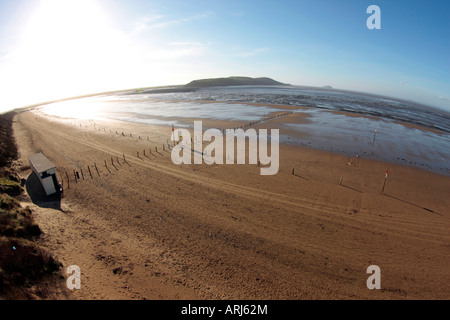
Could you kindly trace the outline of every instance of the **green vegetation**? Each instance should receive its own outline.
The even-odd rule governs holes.
[[[20,181],[18,176],[12,170],[8,168],[4,168],[0,167],[0,194],[4,193],[11,196],[17,196],[21,194],[23,190],[20,185]]]
[[[13,160],[17,159],[18,153],[16,145],[12,136],[13,129],[12,128],[13,119],[15,115],[15,112],[8,112],[10,113],[1,114],[0,117],[0,167],[4,167],[10,165]]]
[[[34,222],[32,211],[28,208],[22,208],[17,198],[23,191],[19,177],[13,168],[13,161],[17,159],[18,151],[12,133],[12,125],[15,112],[0,115],[0,299],[43,299],[48,298],[56,292],[61,290],[64,279],[60,271],[62,266],[50,253],[36,243],[41,233],[41,228]]]
[[[241,77],[230,77],[226,78],[220,78],[204,79],[196,80],[192,81],[185,86],[188,87],[200,87],[221,86],[231,86],[254,85],[286,85],[286,84],[276,81],[270,78],[264,77],[259,78]]]
[[[19,203],[13,198],[5,194],[0,194],[0,234],[4,236],[13,237],[17,237],[32,240],[36,239],[42,233],[38,225],[34,223],[31,210],[28,208],[21,208]]]

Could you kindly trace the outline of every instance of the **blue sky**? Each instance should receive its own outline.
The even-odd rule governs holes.
[[[295,85],[325,86],[381,94],[415,101],[444,109],[450,112],[450,18],[450,1],[354,0],[239,1],[105,0],[0,0],[0,111],[33,103],[87,93],[141,87],[187,83],[193,79],[239,75],[246,76],[266,76]],[[381,8],[381,30],[370,30],[366,27],[367,7],[374,4]]]

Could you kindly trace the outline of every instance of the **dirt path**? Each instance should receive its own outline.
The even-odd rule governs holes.
[[[362,159],[349,166],[347,157],[305,149],[280,147],[280,172],[274,176],[259,176],[259,167],[252,165],[173,165],[168,151],[161,148],[170,134],[170,129],[135,124],[86,122],[81,125],[51,121],[27,111],[17,116],[14,128],[23,166],[22,176],[27,177],[30,172],[26,167],[28,155],[41,151],[56,164],[65,184],[65,193],[61,203],[47,204],[47,208],[29,203],[35,209],[37,221],[45,233],[42,241],[66,266],[78,264],[82,273],[82,289],[72,292],[75,299],[378,299],[405,298],[446,299],[450,298],[450,259],[449,178],[410,168],[390,165],[390,178],[385,195],[380,194],[386,164]],[[373,263],[381,268],[382,290],[368,290],[366,268]],[[85,179],[75,183],[73,171],[83,169]],[[338,185],[340,176],[344,176],[343,185]],[[66,172],[71,180],[67,186]],[[92,179],[88,172],[88,165],[92,172]],[[291,174],[293,167],[298,176]]]

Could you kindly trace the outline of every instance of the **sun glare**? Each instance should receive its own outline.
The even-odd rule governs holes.
[[[44,113],[53,116],[64,118],[71,118],[84,120],[93,119],[100,119],[102,111],[102,102],[94,101],[88,98],[84,99],[70,100],[48,105],[41,107]]]
[[[108,20],[107,12],[91,0],[43,0],[30,19],[24,27],[22,41],[15,54],[16,62],[15,69],[18,79],[27,89],[34,90],[36,94],[51,90],[62,97],[66,95],[87,93],[102,87],[107,88],[111,78],[110,69],[113,57],[117,58],[122,49],[114,44],[117,39],[117,35]],[[26,73],[27,79],[22,78]]]
[[[165,39],[163,30],[147,30],[143,32],[133,33],[133,23],[128,24],[129,30],[114,19],[120,16],[120,10],[112,6],[104,7],[96,0],[41,0],[29,14],[30,18],[24,22],[18,32],[20,36],[4,60],[0,82],[0,87],[8,89],[3,101],[6,107],[21,107],[32,104],[86,94],[147,86],[172,84],[191,72],[193,68],[184,58],[200,54],[198,44],[192,52],[192,43],[172,42],[166,45],[154,39]]]

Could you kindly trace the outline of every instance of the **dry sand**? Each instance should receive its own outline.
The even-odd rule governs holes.
[[[41,241],[65,266],[78,265],[82,271],[81,290],[73,290],[72,299],[450,299],[450,196],[450,178],[414,168],[343,156],[311,149],[280,145],[280,172],[273,176],[261,176],[257,165],[173,165],[168,150],[161,147],[170,138],[171,128],[118,122],[86,122],[51,121],[30,111],[16,116],[14,132],[19,147],[23,178],[29,178],[28,155],[41,151],[56,164],[65,189],[61,202],[32,203],[25,198],[23,205],[32,206],[37,221],[44,233]],[[381,270],[381,290],[368,290],[366,268],[377,264]],[[381,192],[386,167],[390,169],[384,196]],[[75,183],[73,169],[84,173],[85,179]],[[65,172],[71,178],[68,185]],[[342,175],[343,185],[338,184]],[[123,153],[128,163],[123,162]]]

